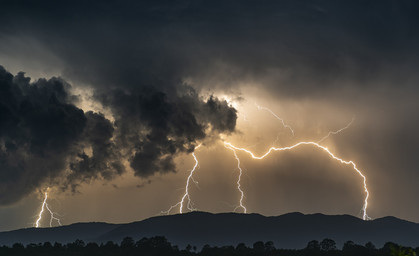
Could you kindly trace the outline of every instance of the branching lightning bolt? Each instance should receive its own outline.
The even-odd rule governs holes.
[[[59,220],[56,216],[55,218],[55,213],[50,209],[47,202],[48,198],[49,186],[44,193],[44,198],[41,209],[38,215],[38,218],[35,223],[35,227],[38,228],[40,227],[40,223],[42,219],[43,214],[46,208],[50,215],[50,226],[51,228],[54,220],[61,226],[62,225],[60,219]]]
[[[188,210],[190,211],[194,211],[197,209],[193,207],[193,203],[190,196],[189,191],[190,181],[194,182],[197,186],[198,182],[194,180],[193,175],[195,171],[198,167],[199,166],[199,162],[194,152],[193,151],[192,155],[195,161],[195,163],[188,176],[185,187],[185,192],[180,201],[174,205],[170,207],[167,211],[163,211],[160,213],[166,214],[170,214],[170,213],[174,208],[179,207],[179,213],[183,213],[184,204],[186,199],[188,201],[186,205]],[[202,144],[199,144],[195,149],[195,150],[199,148]]]
[[[365,194],[362,210],[363,220],[367,220],[371,219],[367,214],[369,194],[366,177],[353,161],[348,161],[338,157],[330,151],[327,147],[320,145],[320,143],[328,138],[332,135],[335,135],[350,127],[355,119],[354,118],[344,127],[335,131],[331,131],[317,142],[307,141],[299,142],[291,146],[283,147],[272,147],[264,154],[260,156],[256,156],[253,152],[245,148],[240,148],[235,146],[229,142],[224,142],[224,146],[228,149],[232,150],[235,158],[237,162],[237,166],[239,173],[236,184],[240,195],[239,205],[235,207],[234,211],[240,208],[242,209],[244,213],[247,213],[247,209],[244,204],[245,194],[242,188],[241,183],[243,172],[240,159],[237,153],[237,150],[242,151],[250,155],[254,159],[261,160],[268,156],[272,151],[280,151],[293,150],[293,149],[304,145],[313,146],[327,153],[329,157],[343,164],[351,166],[363,180],[363,186]],[[194,211],[193,203],[190,196],[189,189],[191,181],[197,184],[193,177],[194,173],[199,165],[195,152],[191,154],[195,160],[195,164],[191,170],[186,181],[185,192],[179,202],[171,207],[166,211],[162,211],[161,213],[169,214],[175,208],[179,207],[179,213],[183,213],[185,201],[187,200],[186,208],[190,211]],[[292,127],[284,122],[285,121],[268,108],[260,106],[255,103],[255,104],[259,110],[265,110],[272,114],[275,118],[279,120],[284,128],[289,129],[292,135],[294,136],[294,131]],[[195,149],[197,149],[202,145],[198,145]]]
[[[347,161],[340,158],[334,155],[328,148],[321,145],[315,142],[299,142],[291,146],[285,147],[280,148],[272,147],[264,154],[260,156],[257,156],[252,152],[244,148],[240,148],[235,146],[228,142],[224,142],[225,147],[232,148],[236,150],[242,151],[248,154],[254,159],[258,160],[262,160],[272,152],[275,151],[282,151],[291,150],[300,146],[305,145],[309,145],[314,146],[322,150],[328,154],[331,158],[338,161],[343,164],[349,165],[362,177],[365,194],[364,202],[362,210],[363,214],[363,220],[368,220],[370,219],[367,212],[369,193],[367,186],[366,176],[357,168],[356,164],[352,161]]]
[[[52,227],[52,224],[54,220],[58,222],[57,223],[61,226],[62,225],[60,219],[59,220],[56,216],[55,218],[55,214],[49,207],[47,203],[46,206],[45,204],[47,210],[49,211],[50,215],[50,227]]]
[[[244,197],[244,192],[241,187],[241,179],[243,172],[243,171],[240,165],[240,160],[234,148],[224,144],[226,148],[232,150],[237,161],[237,166],[239,170],[239,174],[237,182],[237,188],[240,193],[239,207],[238,205],[234,210],[235,212],[238,208],[242,208],[245,214],[246,212],[247,214],[247,210],[243,203]]]
[[[244,192],[241,187],[241,179],[243,172],[243,171],[240,165],[240,160],[235,149],[224,144],[226,148],[227,148],[233,151],[235,158],[237,161],[237,166],[239,170],[239,175],[236,183],[237,185],[237,190],[239,191],[240,195],[239,205],[235,207],[234,211],[235,211],[239,208],[243,209],[244,213],[247,213],[247,209],[244,205],[243,201],[245,197]],[[290,125],[286,124],[284,120],[274,113],[271,109],[264,107],[261,106],[255,103],[256,107],[260,110],[265,110],[272,114],[275,118],[279,120],[283,126],[285,128],[290,130],[293,136],[294,136],[294,131]],[[275,144],[279,139],[278,134],[276,141],[273,143]]]
[[[259,106],[259,105],[255,103],[255,104],[259,111],[260,110],[265,110],[272,114],[272,115],[282,123],[283,127],[284,127],[290,130],[293,136],[294,136],[294,131],[290,125],[286,124],[284,120],[277,115],[270,109],[265,107]]]
[[[350,127],[353,122],[354,122],[355,118],[353,117],[349,123],[344,127],[340,129],[335,131],[331,131],[325,136],[318,141],[316,142],[319,143],[320,143],[325,140],[331,135],[335,135]]]

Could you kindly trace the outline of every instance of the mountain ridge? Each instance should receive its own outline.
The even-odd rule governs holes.
[[[69,225],[50,228],[29,228],[0,232],[0,245],[11,245],[17,242],[25,244],[34,243],[41,243],[46,241],[63,243],[74,242],[77,238],[89,242],[104,243],[108,241],[120,242],[123,238],[129,236],[137,240],[144,237],[161,236],[167,237],[170,242],[181,247],[191,244],[200,247],[206,244],[215,246],[232,245],[243,243],[250,245],[257,241],[273,241],[278,248],[303,248],[311,240],[320,240],[327,238],[335,240],[338,246],[342,246],[344,242],[351,240],[362,245],[370,241],[377,246],[381,246],[386,242],[393,242],[408,246],[419,246],[419,224],[390,216],[379,218],[374,220],[366,221],[351,215],[327,215],[319,213],[311,214],[304,214],[297,212],[289,213],[277,216],[264,216],[260,214],[191,212],[190,213],[150,217],[144,220],[121,224],[114,224],[99,222],[74,223]]]

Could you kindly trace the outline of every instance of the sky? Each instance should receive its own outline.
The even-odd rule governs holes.
[[[320,143],[340,158],[353,161],[366,178],[369,193],[368,214],[372,219],[390,215],[419,223],[418,187],[419,117],[418,85],[419,43],[419,2],[412,0],[392,0],[334,1],[330,0],[198,1],[43,1],[17,0],[1,4],[0,17],[0,231],[34,226],[48,187],[48,206],[64,224],[94,221],[121,223],[135,221],[162,214],[182,199],[189,174],[195,164],[193,152],[199,163],[188,188],[195,209],[212,212],[244,212],[238,207],[241,194],[237,186],[239,171],[234,152],[224,147],[226,141],[262,156],[270,147],[287,147],[302,141],[318,142],[332,131],[347,127],[338,134],[332,134]],[[271,216],[292,212],[361,215],[365,195],[362,178],[350,167],[334,160],[324,151],[312,146],[302,146],[291,150],[274,152],[262,160],[255,160],[243,151],[236,151],[242,170],[240,186],[244,193],[243,203],[248,212]],[[49,215],[44,213],[40,226],[49,226]],[[179,206],[169,213],[179,213]]]

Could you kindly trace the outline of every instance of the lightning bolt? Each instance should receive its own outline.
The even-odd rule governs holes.
[[[52,227],[53,220],[55,220],[59,225],[60,226],[62,225],[60,219],[59,220],[56,216],[55,218],[55,214],[49,207],[47,203],[46,206],[45,204],[47,210],[49,211],[50,215],[50,227]]]
[[[195,161],[195,163],[189,174],[189,175],[186,181],[185,190],[184,194],[179,202],[174,205],[172,205],[167,211],[163,211],[160,213],[165,214],[170,214],[171,211],[175,208],[179,207],[179,213],[183,213],[184,204],[186,199],[187,199],[187,203],[186,205],[188,210],[190,211],[194,211],[197,209],[193,207],[193,203],[190,196],[189,192],[189,188],[190,184],[191,181],[198,185],[198,182],[194,180],[193,175],[199,165],[199,162],[194,152],[193,151],[192,155]],[[198,149],[202,144],[199,144],[194,150]]]
[[[59,220],[56,216],[55,218],[55,213],[50,209],[47,203],[48,198],[48,194],[50,189],[49,186],[44,193],[44,199],[42,204],[41,209],[38,215],[38,218],[35,223],[35,227],[38,228],[40,227],[40,223],[42,219],[43,214],[46,208],[50,215],[50,226],[51,228],[54,220],[61,226],[62,225],[60,219]]]
[[[367,214],[368,201],[369,195],[369,190],[368,192],[366,177],[356,165],[353,161],[347,161],[340,158],[334,155],[328,148],[321,145],[315,142],[299,142],[291,146],[278,148],[276,147],[272,147],[264,154],[260,156],[256,156],[253,152],[244,148],[240,148],[235,146],[228,142],[224,142],[224,147],[231,148],[235,150],[242,151],[250,155],[254,159],[258,160],[262,160],[272,152],[275,151],[285,151],[293,149],[304,145],[308,145],[313,146],[325,152],[333,159],[343,164],[349,165],[362,177],[365,194],[364,202],[362,210],[363,214],[363,220],[368,220],[371,218]]]
[[[234,148],[224,144],[226,148],[227,148],[233,151],[235,158],[237,161],[237,167],[239,170],[239,174],[238,179],[236,183],[237,184],[237,188],[240,194],[239,206],[235,207],[234,212],[239,208],[242,208],[244,213],[247,213],[247,210],[243,203],[244,197],[244,192],[241,188],[241,179],[243,172],[243,171],[240,165],[240,160]]]
[[[334,135],[335,135],[350,127],[353,122],[354,122],[355,118],[353,117],[349,123],[344,127],[340,129],[335,131],[331,131],[325,136],[318,141],[316,142],[319,143],[320,143],[328,138],[329,136]]]
[[[44,194],[44,198],[41,209],[38,215],[38,218],[35,224],[35,227],[38,228],[40,227],[40,222],[42,218],[42,215],[44,211],[46,203],[48,196],[48,192],[47,190]]]
[[[239,170],[239,174],[237,182],[237,189],[239,192],[241,196],[240,195],[239,205],[235,207],[234,211],[235,211],[239,208],[243,209],[244,213],[247,213],[247,210],[243,203],[244,197],[244,192],[241,187],[241,179],[243,172],[240,165],[240,160],[235,149],[224,144],[225,147],[233,151],[237,164]],[[255,103],[256,107],[260,110],[265,110],[272,114],[273,116],[281,122],[284,128],[289,128],[292,133],[292,135],[294,135],[294,131],[291,126],[287,125],[283,119],[281,118],[270,109],[265,107],[263,107]],[[348,128],[353,123],[354,119],[353,117],[352,120],[344,127],[336,131],[331,131],[317,142],[318,144],[326,139],[331,135],[335,135],[339,133]],[[276,139],[273,144],[275,146],[279,139],[279,134],[278,134]]]
[[[254,159],[261,160],[268,156],[272,151],[281,151],[292,150],[300,146],[306,145],[313,146],[327,153],[329,157],[345,165],[349,165],[362,177],[365,194],[364,203],[362,208],[363,220],[367,220],[371,219],[367,214],[369,191],[368,192],[366,177],[353,161],[347,161],[340,158],[335,155],[326,147],[319,144],[332,135],[335,135],[350,127],[354,120],[353,118],[345,127],[335,131],[331,131],[317,142],[307,141],[309,142],[299,142],[294,145],[286,147],[272,147],[264,154],[260,156],[256,156],[254,153],[247,149],[237,147],[228,142],[224,141],[225,148],[232,150],[235,158],[237,162],[237,166],[239,173],[236,184],[237,184],[237,189],[240,194],[239,205],[235,207],[234,211],[240,208],[242,209],[244,213],[247,213],[247,209],[244,204],[245,195],[241,185],[241,180],[243,173],[241,166],[240,158],[238,157],[237,150],[242,151],[250,155]],[[169,214],[175,208],[179,207],[179,213],[183,213],[185,201],[187,201],[186,205],[188,210],[191,211],[197,210],[193,206],[189,191],[190,183],[191,181],[198,185],[198,182],[194,180],[193,175],[199,165],[199,163],[194,151],[192,155],[195,161],[195,164],[191,170],[186,181],[185,192],[179,202],[171,206],[167,211],[163,211],[160,213]],[[268,108],[260,106],[255,103],[256,107],[260,110],[265,110],[272,114],[277,119],[280,121],[284,128],[288,128],[294,137],[294,131],[291,126],[285,123],[285,121]],[[194,149],[197,149],[202,145],[200,144]],[[244,115],[244,120],[246,121],[246,115]]]
[[[289,129],[291,132],[293,137],[294,135],[294,131],[290,125],[286,124],[284,120],[274,113],[271,109],[264,107],[261,106],[255,103],[255,104],[258,109],[259,110],[263,110],[267,111],[272,114],[272,115],[282,123],[283,127]]]

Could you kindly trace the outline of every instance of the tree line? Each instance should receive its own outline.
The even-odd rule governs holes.
[[[0,247],[0,255],[17,256],[23,255],[40,256],[58,255],[69,256],[115,256],[119,255],[130,256],[172,256],[245,256],[416,256],[419,252],[419,247],[414,248],[402,246],[388,241],[382,248],[377,248],[370,242],[364,245],[357,244],[352,241],[348,241],[343,245],[342,249],[338,249],[334,240],[325,238],[321,241],[314,240],[309,242],[305,248],[301,249],[277,249],[272,241],[264,242],[260,241],[256,242],[251,246],[241,243],[236,246],[221,246],[221,247],[206,245],[199,250],[196,246],[188,245],[183,249],[171,244],[164,236],[156,236],[149,238],[143,238],[137,241],[130,237],[124,238],[120,244],[111,241],[99,244],[92,242],[85,243],[83,240],[77,240],[71,243],[63,244],[57,242],[53,244],[49,242],[41,243],[36,244],[32,243],[25,246],[20,243],[15,243],[12,247],[4,246]]]

